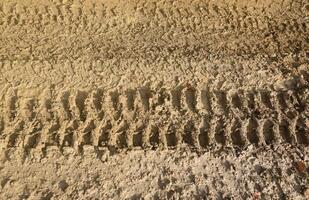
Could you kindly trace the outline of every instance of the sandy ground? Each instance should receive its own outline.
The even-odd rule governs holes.
[[[0,72],[0,199],[309,199],[308,171],[309,115],[309,72],[308,51],[309,2],[302,0],[263,0],[197,1],[96,0],[2,0],[0,4]]]
[[[308,170],[304,169],[303,164],[308,165],[308,148],[285,145],[275,145],[270,147],[255,148],[250,146],[243,150],[237,150],[232,148],[218,149],[201,153],[197,153],[185,148],[174,151],[167,150],[147,151],[135,149],[131,151],[117,152],[102,149],[99,153],[92,148],[87,148],[84,154],[80,155],[69,149],[62,153],[57,149],[49,149],[46,157],[30,156],[22,160],[18,152],[11,152],[9,156],[1,160],[1,190],[0,194],[2,199],[304,199],[308,198]]]

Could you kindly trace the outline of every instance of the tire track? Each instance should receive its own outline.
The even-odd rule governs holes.
[[[221,34],[228,34],[227,38],[220,37],[225,43],[225,48],[237,55],[241,53],[256,55],[258,49],[266,50],[268,55],[272,55],[273,47],[269,48],[269,42],[274,46],[279,45],[281,51],[291,51],[291,49],[299,49],[298,44],[300,38],[306,40],[305,36],[308,31],[308,22],[297,15],[299,11],[303,17],[307,15],[306,10],[295,11],[291,9],[291,4],[286,10],[272,11],[272,9],[262,8],[255,4],[248,7],[239,5],[235,2],[222,4],[198,1],[194,3],[185,5],[170,2],[166,2],[163,7],[155,2],[154,7],[143,5],[138,9],[119,5],[115,7],[107,4],[95,3],[90,6],[85,3],[80,4],[72,3],[58,3],[42,5],[41,4],[25,5],[19,2],[15,3],[0,3],[0,31],[11,31],[16,34],[20,33],[19,37],[26,33],[40,39],[49,38],[57,41],[59,35],[68,34],[74,38],[88,33],[92,37],[97,34],[107,39],[96,44],[101,48],[109,49],[113,46],[117,49],[127,43],[128,37],[135,46],[128,46],[130,52],[134,47],[135,51],[146,55],[150,50],[147,43],[141,42],[141,38],[151,40],[155,43],[160,40],[167,41],[181,47],[178,41],[184,40],[193,44],[192,48],[204,49],[209,53],[208,48],[200,46],[200,41],[207,41],[213,52],[220,46],[210,43]],[[39,45],[33,47],[33,53],[37,53],[36,57],[46,57],[50,52],[43,52]],[[191,36],[192,41],[187,41],[186,35],[181,34],[179,38],[174,39],[173,34],[178,30],[183,30]],[[53,45],[53,49],[60,51],[65,55],[72,54],[71,47],[63,48]],[[44,32],[50,32],[50,29],[59,31],[55,34],[47,36]],[[15,36],[11,39],[7,38],[9,42],[18,46]],[[111,32],[119,32],[119,37],[115,40]],[[154,47],[162,48],[165,43],[159,43]],[[261,35],[261,42],[256,42],[256,36]],[[232,46],[235,41],[238,47]],[[277,38],[272,38],[275,32]],[[163,53],[169,49],[162,49]],[[179,53],[189,54],[184,51]],[[304,6],[303,2],[299,7]],[[291,38],[289,41],[284,38]],[[110,44],[106,40],[111,40]],[[253,5],[254,10],[250,9]]]
[[[146,87],[122,90],[105,91],[101,89],[90,91],[74,90],[68,90],[61,92],[50,90],[44,92],[38,97],[26,97],[18,95],[18,90],[9,90],[5,96],[6,100],[3,105],[4,117],[0,119],[1,144],[4,148],[21,148],[26,150],[38,148],[45,149],[49,146],[70,147],[80,150],[85,146],[125,148],[175,148],[185,145],[198,149],[203,149],[209,146],[245,146],[249,144],[262,145],[268,145],[282,142],[308,145],[308,120],[306,113],[308,102],[300,97],[303,91],[239,91],[235,92],[213,91],[191,87],[179,86],[173,89],[162,88],[154,90]]]

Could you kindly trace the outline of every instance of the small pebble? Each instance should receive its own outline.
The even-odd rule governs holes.
[[[308,188],[304,190],[304,193],[303,193],[306,198],[309,199],[309,188]]]
[[[296,162],[296,169],[301,173],[303,173],[306,169],[305,163],[303,161],[300,161]]]
[[[260,165],[255,165],[254,167],[256,172],[257,172],[258,175],[262,174],[266,169],[264,169],[266,168]]]
[[[59,188],[63,191],[65,191],[68,187],[69,186],[67,182],[65,180],[61,180],[58,184]]]
[[[259,193],[261,192],[254,192],[252,195],[253,199],[258,200],[256,199],[260,199],[261,194]]]

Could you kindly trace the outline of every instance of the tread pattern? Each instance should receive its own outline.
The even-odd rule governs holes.
[[[244,146],[248,144],[265,145],[280,142],[308,144],[308,87],[298,90],[294,85],[290,91],[260,90],[226,92],[227,89],[235,88],[264,87],[247,81],[258,69],[267,76],[278,73],[282,78],[298,76],[297,68],[303,64],[307,66],[308,38],[308,3],[304,1],[276,0],[272,1],[240,0],[222,2],[217,0],[201,1],[152,1],[138,0],[128,4],[121,3],[112,5],[114,1],[69,1],[56,0],[52,1],[19,1],[0,2],[0,31],[4,37],[0,37],[0,91],[8,85],[12,87],[5,93],[0,110],[0,144],[3,149],[18,148],[25,150],[53,147],[81,149],[85,146],[127,148],[176,148],[182,145],[188,145],[193,148],[204,149],[214,145],[223,146]],[[60,88],[64,85],[71,89],[65,90],[49,89],[38,95],[28,96],[14,88],[49,87]],[[148,80],[155,82],[170,82],[166,85],[182,84],[193,78],[191,85],[168,88],[151,88],[145,84]],[[200,87],[205,78],[223,90],[212,90]],[[87,90],[75,90],[75,88],[87,88],[101,87],[105,89]],[[238,84],[234,87],[230,87],[227,79]],[[143,80],[128,86],[137,77]],[[307,82],[307,70],[303,69],[305,78]],[[116,89],[123,87],[132,87],[128,89]],[[176,73],[169,76],[172,69]]]
[[[185,86],[172,89],[161,88],[158,92],[146,87],[123,90],[104,91],[100,89],[90,91],[69,91],[59,92],[47,90],[37,97],[24,97],[18,95],[18,90],[9,90],[6,95],[3,107],[3,115],[0,119],[0,143],[4,149],[18,147],[26,150],[36,148],[43,149],[48,146],[69,147],[81,149],[85,146],[127,148],[139,147],[144,148],[173,148],[188,144],[193,148],[202,149],[214,145],[243,146],[248,144],[267,145],[279,142],[295,143],[308,145],[309,140],[308,121],[308,87],[298,91],[239,91],[235,92],[213,91]]]
[[[211,51],[213,56],[242,55],[255,56],[262,52],[270,57],[274,55],[283,56],[288,52],[298,52],[306,49],[306,42],[308,30],[308,22],[304,16],[308,16],[307,5],[305,1],[301,1],[297,4],[292,1],[284,1],[274,2],[269,5],[267,1],[263,6],[259,6],[256,1],[247,2],[241,6],[236,2],[219,4],[215,1],[198,1],[187,4],[167,2],[162,6],[157,2],[142,3],[142,1],[132,2],[132,6],[112,6],[105,2],[101,4],[97,2],[91,5],[71,3],[58,3],[42,5],[38,4],[24,5],[19,2],[10,4],[6,3],[0,3],[0,30],[7,33],[12,33],[10,38],[4,38],[0,40],[2,48],[9,42],[9,48],[3,48],[3,57],[8,58],[29,59],[29,54],[16,55],[20,50],[20,37],[28,35],[22,39],[25,45],[39,39],[29,50],[34,58],[49,58],[61,54],[76,58],[86,53],[90,56],[105,58],[121,57],[125,56],[133,58],[137,55],[146,59],[150,57],[155,58],[170,55],[178,56],[183,55],[197,57]],[[65,33],[76,39],[68,42],[67,38],[62,38]],[[47,41],[61,41],[61,46],[52,43]],[[219,45],[212,41],[220,41]],[[90,45],[89,41],[96,41]],[[76,48],[72,50],[72,43]],[[117,32],[117,38],[113,37]],[[205,41],[202,45],[200,41]]]
[[[292,77],[300,75],[297,68],[308,63],[307,55],[308,49],[308,3],[304,1],[283,0],[269,1],[242,0],[228,1],[209,0],[205,1],[149,1],[141,0],[131,1],[127,4],[122,2],[118,4],[106,0],[98,2],[93,0],[77,1],[41,1],[37,0],[27,1],[10,0],[0,2],[0,32],[4,34],[0,38],[0,88],[6,84],[15,86],[20,85],[33,87],[40,86],[58,85],[64,82],[78,87],[91,86],[101,87],[100,83],[104,82],[108,88],[112,87],[116,88],[131,81],[125,79],[138,79],[136,84],[129,87],[134,87],[145,84],[147,80],[156,81],[173,82],[177,77],[189,82],[194,79],[196,85],[207,77],[217,85],[223,85],[223,90],[242,87],[262,87],[274,84],[274,79],[263,78],[261,82],[251,80],[251,75],[268,76]],[[169,76],[172,69],[174,71],[173,76]]]

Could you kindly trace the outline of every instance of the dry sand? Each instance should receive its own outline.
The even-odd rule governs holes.
[[[124,1],[116,0],[1,0],[0,8],[0,199],[309,199],[309,193],[309,86],[309,2],[305,0],[209,0],[205,1],[137,0]]]

